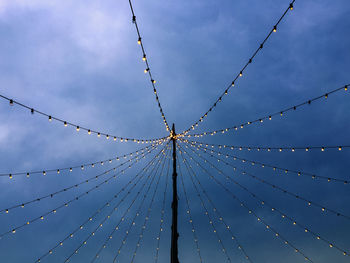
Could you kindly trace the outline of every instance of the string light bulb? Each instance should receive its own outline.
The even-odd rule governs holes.
[[[273,32],[277,32],[277,26],[274,26],[273,31]]]
[[[76,131],[79,131],[80,129],[80,127],[78,126],[76,126]]]
[[[141,37],[139,37],[137,42],[140,46],[141,44]]]

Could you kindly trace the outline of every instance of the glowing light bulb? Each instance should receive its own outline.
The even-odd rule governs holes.
[[[88,132],[89,136],[91,134],[91,130],[89,128]]]
[[[241,78],[243,76],[243,72],[241,71],[239,75]]]
[[[147,73],[149,70],[149,68],[146,68],[144,71],[144,73]]]
[[[144,53],[142,60],[145,61],[146,61],[146,55]]]
[[[80,129],[80,127],[78,126],[76,126],[76,130],[79,131]]]
[[[98,132],[97,137],[100,137],[102,135],[99,133]]]
[[[289,10],[293,10],[294,6],[293,7],[293,3],[291,3],[289,8],[291,9]]]
[[[273,32],[277,32],[277,26],[274,26],[273,31]]]
[[[141,44],[141,37],[139,37],[137,42],[140,46]]]
[[[67,127],[67,123],[68,122],[64,121],[64,126]]]
[[[52,117],[50,116],[49,115],[48,119],[51,123],[52,120]]]

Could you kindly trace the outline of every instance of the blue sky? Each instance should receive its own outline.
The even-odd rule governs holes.
[[[0,0],[0,93],[49,114],[109,134],[141,138],[155,138],[167,135],[147,76],[143,73],[144,64],[127,1],[41,1]],[[290,3],[275,0],[259,1],[155,1],[135,2],[134,7],[147,55],[165,114],[169,123],[175,122],[178,133],[186,129],[206,111],[239,71]],[[230,127],[299,103],[349,83],[350,55],[349,49],[350,5],[347,0],[323,1],[296,1],[293,12],[289,13],[236,85],[196,131],[203,131]],[[4,99],[0,104],[0,174],[71,166],[109,158],[133,151],[144,146],[131,143],[118,143],[86,134],[47,119],[16,106],[10,107]],[[270,122],[250,126],[236,133],[204,137],[200,141],[219,144],[275,146],[349,145],[349,92],[342,91]],[[69,233],[115,193],[143,167],[149,158],[126,172],[117,182],[109,183],[54,215],[0,239],[1,263],[33,262]],[[225,219],[254,262],[304,262],[303,258],[278,240],[213,182],[196,166],[195,171]],[[320,211],[245,176],[239,174],[235,179],[324,237],[350,252],[349,220]],[[336,150],[301,152],[226,152],[245,158],[302,171],[349,180],[349,149]],[[93,169],[77,170],[71,175],[65,173],[43,176],[0,178],[1,192],[0,210],[77,183],[114,166],[107,164]],[[349,184],[331,183],[275,173],[271,170],[235,164],[253,174],[349,216]],[[315,262],[349,262],[348,258],[272,213],[234,185],[226,183],[235,193]],[[225,261],[216,238],[212,231],[184,166],[182,166],[199,243],[204,262]],[[1,233],[25,222],[91,188],[95,182],[66,193],[0,215]],[[163,172],[143,244],[134,262],[153,261],[166,177]],[[185,198],[179,185],[180,262],[199,262],[187,217]],[[92,259],[98,247],[121,216],[117,213],[70,262],[85,262]],[[66,243],[43,262],[62,262],[96,225],[96,221]],[[168,260],[170,225],[170,192],[168,192],[160,253],[160,262]],[[126,222],[97,262],[108,262],[113,259],[127,226]],[[246,262],[233,244],[221,223],[216,222],[232,261]],[[120,256],[120,262],[130,262],[140,228],[135,228]],[[143,213],[135,224],[140,227],[144,217]],[[232,170],[221,165],[227,174],[232,174]],[[214,170],[208,167],[213,176],[218,176]]]

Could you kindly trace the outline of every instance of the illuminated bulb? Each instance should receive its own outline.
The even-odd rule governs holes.
[[[12,174],[9,174],[9,178],[12,179],[13,178]]]
[[[289,8],[291,9],[289,10],[293,10],[294,6],[293,8],[293,3],[291,3]]]
[[[273,31],[273,32],[277,32],[277,26],[274,26]]]
[[[112,139],[115,141],[118,139],[115,137]]]
[[[102,135],[99,133],[98,132],[97,137],[100,137]]]
[[[12,231],[13,234],[17,232],[16,231],[15,229],[13,230]]]
[[[152,79],[153,80],[151,80],[154,85],[156,83],[156,81]]]
[[[242,70],[239,75],[241,78],[243,74]]]
[[[140,37],[137,42],[140,46],[141,44],[141,37]]]
[[[39,218],[42,220],[45,218],[42,216]]]
[[[57,171],[57,174],[61,173],[60,172],[59,168]]]
[[[78,126],[76,126],[76,130],[79,131],[80,129],[80,127]]]
[[[46,172],[44,170],[43,173],[44,177],[46,174]]]
[[[328,98],[328,94],[325,94],[325,98],[327,99]]]
[[[144,71],[144,73],[147,73],[149,70],[149,68],[146,68]]]
[[[326,149],[323,147],[322,146],[321,151],[324,151]]]
[[[345,86],[344,89],[346,92],[348,90],[348,86]]]
[[[146,56],[145,53],[142,59],[144,61],[146,61]]]
[[[106,135],[106,139],[108,140],[109,139],[109,135]]]
[[[72,168],[70,168],[69,171],[72,172]]]
[[[342,149],[342,147],[340,145],[338,149],[340,152]]]
[[[49,115],[48,119],[51,123],[52,120],[52,117],[50,116]]]

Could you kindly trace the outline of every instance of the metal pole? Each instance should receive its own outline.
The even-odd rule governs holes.
[[[178,206],[177,185],[177,181],[176,160],[176,139],[175,126],[173,123],[172,130],[172,138],[171,138],[173,145],[173,173],[172,177],[173,185],[173,191],[172,212],[172,224],[171,228],[172,232],[171,239],[171,263],[179,263],[178,256],[178,237],[179,237],[177,225],[178,219]]]

